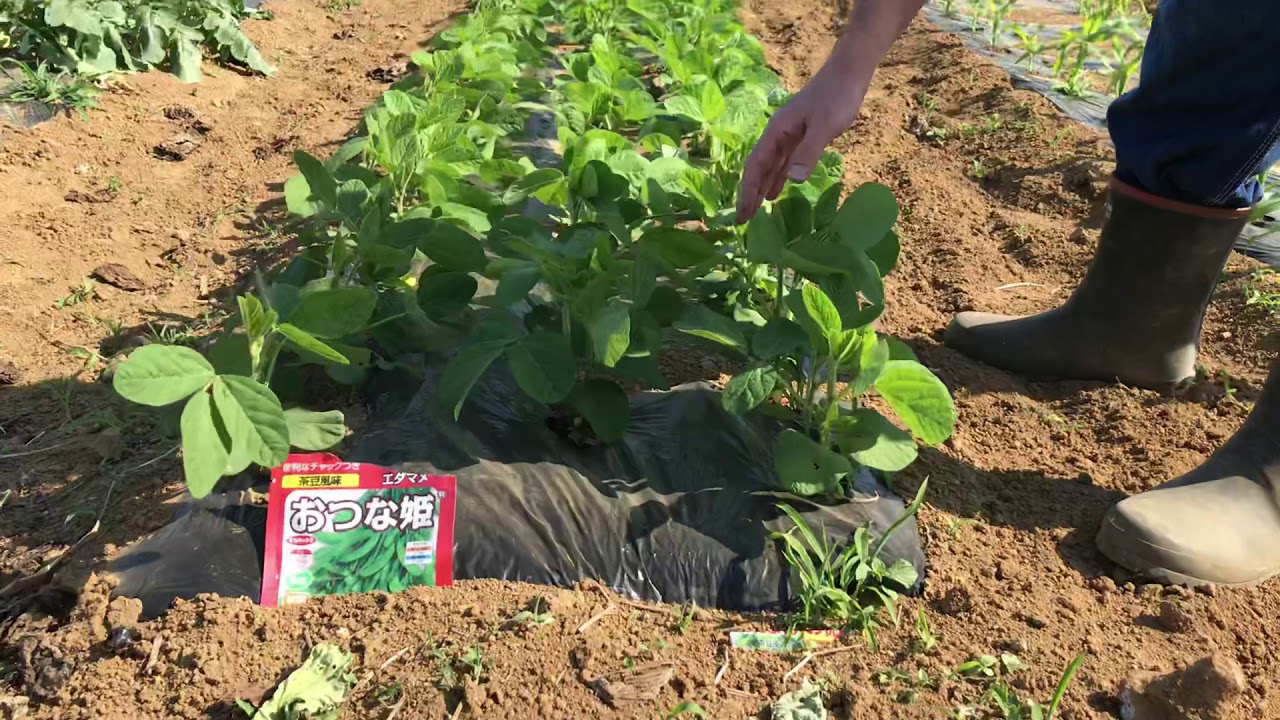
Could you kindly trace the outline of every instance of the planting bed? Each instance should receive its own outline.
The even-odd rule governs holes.
[[[1102,137],[1061,117],[1038,95],[1011,89],[1007,75],[968,51],[960,39],[918,21],[892,52],[870,92],[857,128],[835,146],[845,157],[845,186],[880,181],[899,199],[902,255],[887,283],[881,331],[901,337],[956,395],[956,434],[896,476],[904,494],[930,480],[921,522],[930,569],[923,597],[904,603],[908,619],[922,611],[938,640],[935,651],[914,655],[911,623],[882,633],[876,653],[862,646],[818,658],[789,674],[803,657],[727,649],[728,630],[776,627],[777,618],[634,605],[594,586],[565,591],[491,581],[319,600],[297,609],[265,610],[243,599],[204,597],[184,602],[122,643],[115,628],[134,624],[127,602],[108,603],[108,582],[91,574],[97,561],[166,522],[183,476],[163,427],[93,382],[94,371],[64,379],[150,331],[166,341],[216,321],[245,269],[293,254],[278,200],[296,147],[326,158],[419,42],[446,25],[457,5],[371,1],[342,13],[298,3],[276,7],[274,22],[247,24],[246,31],[279,72],[272,80],[212,72],[194,92],[164,76],[138,75],[85,124],[73,119],[0,135],[0,210],[9,221],[0,249],[0,303],[13,310],[0,331],[1,370],[17,377],[0,387],[0,499],[0,578],[20,580],[100,523],[28,607],[34,612],[6,624],[1,707],[25,706],[36,717],[204,717],[232,712],[236,698],[257,702],[319,642],[335,642],[354,652],[357,684],[344,717],[661,717],[688,700],[715,718],[766,716],[769,703],[807,677],[824,679],[836,717],[942,717],[982,696],[977,684],[945,676],[973,656],[1013,653],[1027,666],[1010,680],[1024,696],[1047,700],[1065,665],[1081,650],[1089,657],[1068,693],[1062,717],[1114,717],[1119,682],[1134,670],[1169,670],[1218,650],[1242,667],[1238,693],[1226,701],[1242,717],[1280,717],[1275,672],[1280,652],[1267,646],[1268,626],[1280,610],[1276,587],[1192,594],[1139,586],[1097,555],[1091,538],[1108,505],[1195,466],[1238,426],[1276,348],[1274,318],[1244,301],[1254,264],[1233,258],[1205,322],[1202,380],[1180,398],[1091,383],[1032,382],[982,366],[938,345],[949,314],[967,309],[1028,313],[1060,302],[1083,272],[1097,234],[1109,157]],[[787,86],[797,89],[825,58],[845,9],[820,2],[748,3],[740,15]],[[600,700],[598,677],[656,662],[670,663],[674,675],[653,700],[611,707]],[[72,292],[108,261],[137,277]],[[539,595],[552,621],[523,628],[510,622]],[[182,161],[155,150],[179,137],[197,147]],[[331,398],[359,430],[359,399]],[[687,379],[735,371],[700,359]],[[914,686],[891,668],[913,676],[923,668],[938,687]],[[952,130],[942,142],[926,131],[937,125]]]

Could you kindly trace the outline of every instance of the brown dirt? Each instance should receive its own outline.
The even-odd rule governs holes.
[[[767,702],[810,676],[830,682],[837,718],[935,718],[978,693],[952,680],[904,705],[875,680],[878,670],[925,668],[935,680],[972,655],[1014,651],[1030,668],[1014,682],[1030,697],[1048,698],[1063,667],[1081,649],[1091,655],[1065,702],[1064,718],[1117,717],[1121,682],[1138,670],[1165,675],[1216,652],[1243,674],[1229,699],[1241,717],[1280,718],[1277,651],[1266,630],[1280,613],[1280,586],[1196,593],[1138,585],[1098,555],[1091,541],[1104,511],[1116,500],[1191,469],[1238,427],[1276,349],[1275,321],[1243,306],[1242,283],[1253,264],[1233,259],[1206,319],[1202,359],[1207,378],[1179,398],[1095,383],[1032,382],[974,363],[938,344],[949,315],[965,308],[1030,313],[1059,303],[1083,273],[1095,242],[1109,154],[1104,137],[1064,120],[1039,96],[1012,89],[1006,75],[964,49],[960,39],[916,22],[888,58],[868,96],[858,127],[836,145],[848,158],[848,184],[878,179],[894,188],[902,206],[903,258],[891,280],[884,329],[906,340],[955,392],[961,422],[955,438],[898,476],[907,491],[930,477],[930,498],[921,516],[930,566],[926,595],[905,608],[924,611],[941,643],[929,656],[909,654],[910,630],[887,633],[877,654],[860,646],[815,660],[784,681],[799,658],[726,650],[728,627],[769,627],[777,619],[704,612],[681,634],[675,607],[639,609],[592,587],[563,592],[494,581],[460,583],[456,588],[324,599],[299,609],[265,610],[245,600],[207,597],[179,603],[160,620],[140,625],[141,641],[113,650],[105,640],[130,609],[107,603],[107,583],[93,577],[65,619],[21,619],[0,670],[39,718],[218,717],[238,697],[257,698],[297,665],[313,642],[337,641],[352,649],[361,682],[344,716],[386,719],[393,711],[384,688],[401,684],[400,718],[654,717],[689,699],[717,718],[767,717]],[[249,28],[282,72],[271,81],[220,71],[193,89],[156,74],[134,78],[85,124],[66,119],[33,131],[6,131],[0,150],[0,209],[9,220],[0,267],[0,303],[15,310],[0,331],[0,360],[15,363],[21,385],[0,387],[0,452],[34,452],[2,463],[14,493],[0,511],[0,580],[26,574],[86,531],[99,511],[111,522],[68,562],[68,577],[85,582],[93,560],[160,524],[179,475],[167,443],[91,383],[58,381],[82,366],[65,348],[93,346],[108,333],[90,318],[119,320],[126,328],[167,316],[193,317],[218,306],[243,269],[273,256],[271,203],[289,172],[288,149],[323,149],[341,138],[379,89],[364,74],[427,36],[454,5],[371,1],[363,8],[333,18],[305,2],[279,5],[276,20]],[[752,1],[743,13],[788,83],[795,87],[815,71],[832,43],[838,13],[820,0]],[[674,662],[674,675],[655,701],[611,709],[590,689],[589,678],[650,661]],[[95,287],[104,296],[59,311],[52,304],[105,261],[126,266],[146,287],[133,292]],[[211,128],[186,161],[158,160],[151,150],[180,132],[163,108],[181,104]],[[477,643],[491,662],[480,681],[440,690],[441,663]],[[526,633],[506,624],[539,593],[551,595],[555,623]],[[66,195],[106,189],[112,176],[122,179],[115,197],[105,202],[67,202]],[[619,611],[578,633],[577,628],[613,603]],[[922,123],[948,129],[944,143],[925,136]],[[355,30],[347,41],[329,40],[346,26]],[[923,117],[922,91],[938,110]],[[975,179],[974,161],[990,172]]]

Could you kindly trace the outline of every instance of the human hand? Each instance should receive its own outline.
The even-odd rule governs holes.
[[[854,124],[871,78],[828,66],[819,71],[786,105],[774,114],[747,160],[738,196],[736,222],[745,223],[755,215],[764,200],[776,199],[788,179],[794,182],[805,182],[819,162],[827,145]]]

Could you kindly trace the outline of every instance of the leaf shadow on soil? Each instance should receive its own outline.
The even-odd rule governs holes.
[[[66,378],[0,388],[0,476],[5,477],[0,489],[0,524],[11,548],[0,571],[0,589],[16,581],[0,600],[0,621],[31,600],[56,615],[66,611],[90,573],[92,561],[104,555],[105,546],[130,543],[166,521],[172,509],[165,502],[172,494],[165,486],[181,477],[174,436],[163,430],[168,420],[145,408],[133,406],[117,397],[106,384]],[[38,568],[60,556],[58,548],[74,548],[59,565],[56,581],[40,590]]]

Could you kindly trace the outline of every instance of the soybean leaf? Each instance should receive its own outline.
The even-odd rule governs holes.
[[[803,328],[792,320],[778,317],[773,317],[752,339],[752,351],[756,356],[766,360],[770,360],[800,350],[808,345],[809,339]]]
[[[376,305],[377,299],[375,291],[371,288],[351,286],[347,287],[330,287],[310,290],[305,289],[300,293],[297,305],[292,310],[287,318],[289,323],[313,336],[323,339],[336,339],[363,330],[367,325]]]
[[[802,196],[796,195],[789,195],[776,203],[774,212],[780,215],[787,239],[794,240],[810,233],[813,229],[814,211],[808,200]]]
[[[716,253],[715,246],[702,235],[694,232],[672,228],[661,228],[644,234],[640,238],[637,245],[640,251],[662,260],[677,268],[686,268],[708,260],[714,257]]]
[[[888,275],[896,265],[901,249],[899,237],[895,232],[889,231],[882,240],[867,250],[866,253],[870,260],[875,264],[882,278]]]
[[[200,67],[203,59],[200,47],[196,40],[199,36],[185,28],[181,28],[171,36],[171,60],[170,64],[172,73],[184,83],[198,83],[202,77]]]
[[[577,385],[569,396],[569,401],[573,408],[588,422],[597,438],[603,442],[610,443],[620,440],[625,433],[630,417],[630,407],[626,394],[618,384],[608,380],[596,378]]]
[[[674,325],[675,329],[685,333],[709,339],[726,346],[735,348],[742,351],[746,351],[746,340],[737,323],[700,304],[693,304]]]
[[[439,321],[452,317],[467,307],[478,290],[478,283],[474,277],[464,272],[442,272],[422,275],[416,295],[419,306],[430,320]]]
[[[502,196],[503,203],[508,205],[518,203],[531,196],[549,205],[563,205],[567,197],[567,180],[560,170],[553,168],[542,168],[529,173],[512,184]]]
[[[441,376],[439,391],[442,403],[451,410],[455,420],[459,415],[463,404],[472,387],[496,359],[502,355],[515,340],[504,338],[502,339],[481,341],[464,347],[448,362]]]
[[[311,196],[317,201],[330,208],[337,207],[337,185],[333,177],[322,161],[301,150],[296,150],[293,156],[295,162],[310,191]]]
[[[802,289],[802,300],[808,316],[827,340],[832,352],[835,352],[843,331],[843,326],[838,310],[823,290],[815,284],[806,283]]]
[[[729,412],[739,415],[745,414],[768,399],[779,381],[778,373],[774,368],[767,366],[753,368],[734,376],[725,387],[722,396],[723,407]]]
[[[631,274],[632,287],[631,298],[635,306],[643,308],[649,303],[655,289],[659,269],[656,261],[641,255],[634,263]]]
[[[165,406],[183,399],[208,385],[215,377],[213,366],[194,350],[182,346],[149,345],[137,349],[117,367],[113,380],[113,387],[123,397],[133,402],[151,406]]]
[[[746,235],[747,251],[750,260],[761,263],[779,264],[782,260],[783,254],[786,244],[786,232],[779,217],[771,212],[765,213],[761,212],[755,215],[748,224]]]
[[[502,275],[494,294],[494,304],[498,307],[508,307],[513,304],[523,301],[541,279],[541,272],[537,266],[529,265],[506,270]]]
[[[815,206],[813,224],[815,228],[822,229],[830,225],[835,218],[838,210],[842,189],[841,183],[837,182],[822,193]]]
[[[342,412],[337,410],[319,412],[298,408],[292,408],[284,412],[290,445],[304,450],[315,451],[325,450],[334,446],[344,438],[346,433],[345,419]]]
[[[897,221],[898,207],[896,199],[889,188],[879,183],[869,182],[859,186],[847,197],[833,220],[833,227],[843,243],[854,249],[864,252],[883,239]]]
[[[243,454],[261,466],[271,468],[285,461],[289,451],[289,435],[283,409],[274,393],[265,385],[247,377],[232,375],[222,375],[213,384],[213,400],[231,441],[231,455]]]
[[[851,278],[854,285],[872,305],[881,305],[885,304],[883,279],[878,267],[871,260],[866,253],[859,251],[854,251],[851,256],[853,263],[850,268]]]
[[[854,461],[865,466],[884,471],[895,471],[903,469],[917,458],[917,450],[915,442],[911,435],[894,425],[876,411],[866,408],[855,408],[851,415],[842,415],[833,424],[832,429],[835,442],[843,452],[851,455]]]
[[[569,340],[561,334],[548,332],[535,332],[505,349],[509,367],[519,387],[532,398],[546,404],[559,402],[569,395],[577,379],[576,361]]]
[[[917,361],[917,358],[913,350],[901,340],[892,336],[882,336],[881,339],[885,341],[889,351],[889,360],[904,360]]]
[[[630,343],[631,326],[630,317],[630,305],[619,298],[611,298],[599,311],[594,314],[588,324],[588,331],[592,340],[595,357],[607,367],[613,367],[625,355]]]
[[[847,458],[829,449],[822,447],[805,435],[793,429],[785,429],[776,437],[774,448],[774,462],[775,470],[784,489],[797,495],[810,496],[829,494],[838,490],[842,479],[852,472],[852,467]]]
[[[188,400],[181,415],[180,428],[182,436],[183,468],[188,489],[193,497],[198,499],[207,496],[222,476],[227,463],[226,439],[220,432],[214,418],[215,411],[209,393],[202,390]]]
[[[886,363],[883,371],[875,383],[876,390],[883,397],[912,432],[924,442],[930,444],[941,443],[951,436],[954,430],[956,418],[954,403],[945,385],[927,368],[917,362],[906,360],[891,360]]]
[[[890,358],[889,345],[868,327],[858,331],[862,337],[853,361],[845,365],[852,375],[848,388],[854,398],[859,397],[877,381]]]
[[[487,264],[487,260],[483,245],[474,237],[463,229],[449,223],[437,223],[431,232],[418,242],[418,249],[434,262],[450,270],[466,272],[483,272]]]
[[[292,343],[300,348],[312,352],[328,361],[343,365],[349,364],[349,360],[344,355],[308,333],[288,323],[279,324],[276,329]]]
[[[678,291],[671,287],[663,285],[655,288],[648,303],[646,304],[644,309],[651,313],[658,321],[661,326],[668,326],[678,321],[684,313],[684,303]]]

